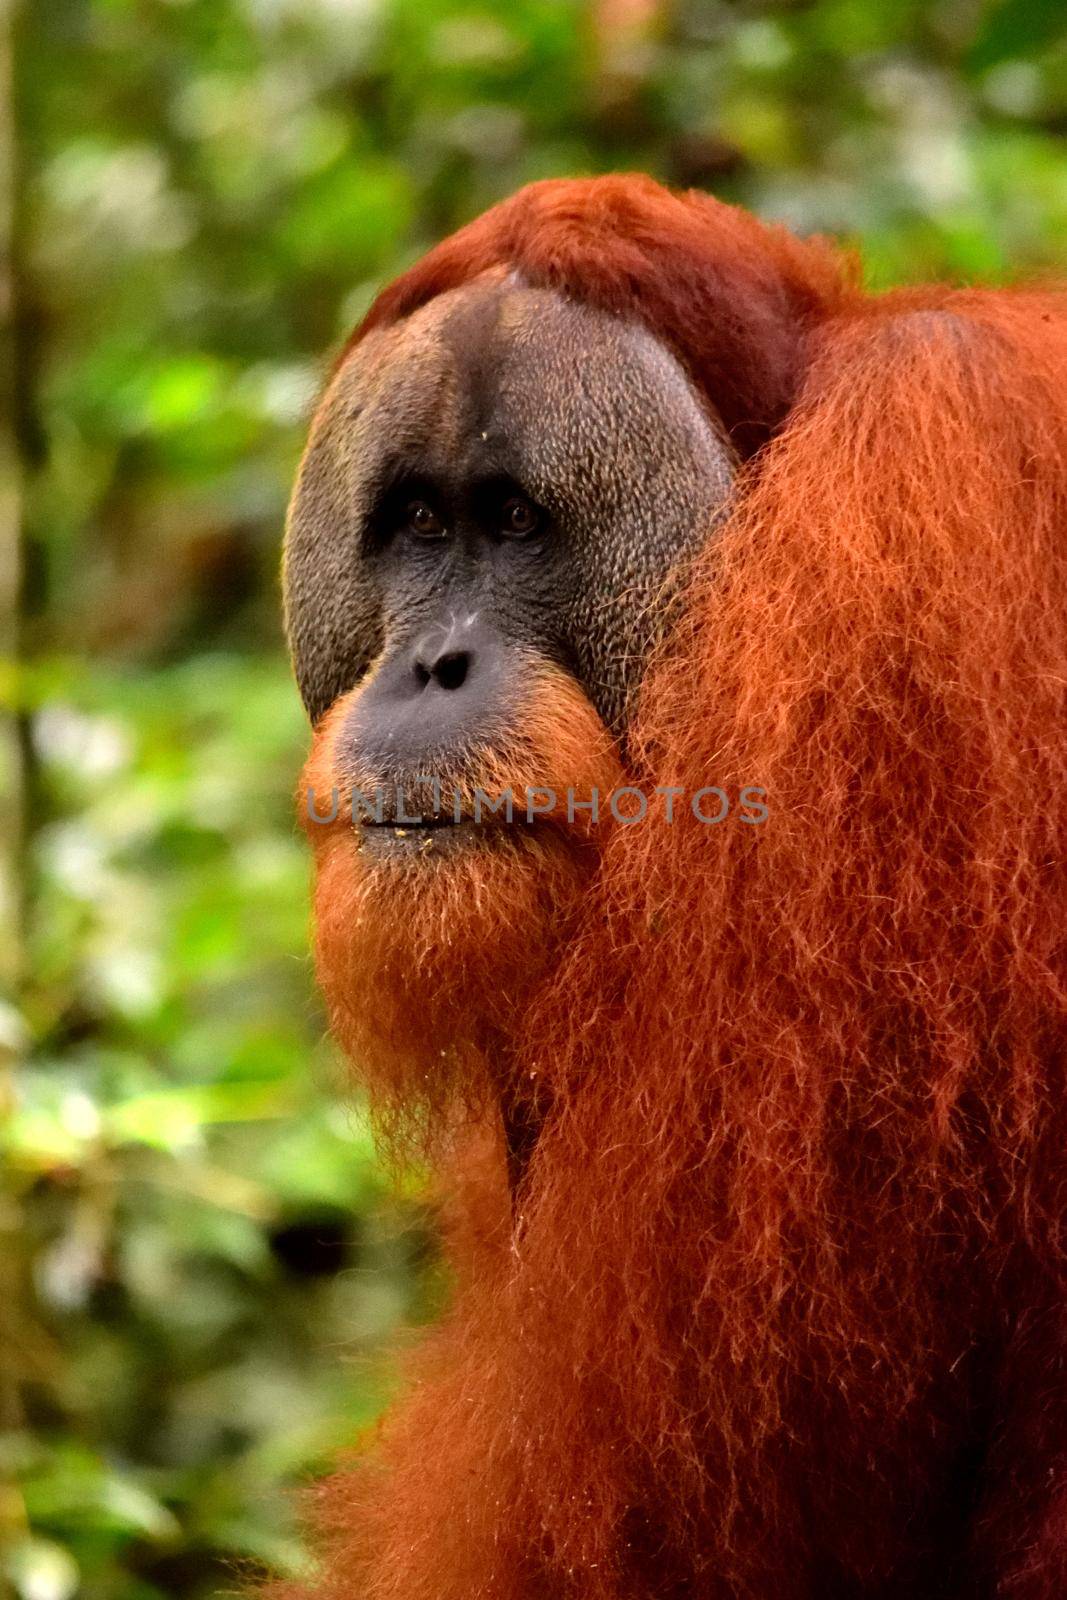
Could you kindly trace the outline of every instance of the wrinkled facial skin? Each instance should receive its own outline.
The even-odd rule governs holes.
[[[705,540],[728,495],[735,464],[732,451],[674,357],[643,329],[499,273],[439,297],[397,325],[366,335],[341,367],[320,409],[304,459],[290,513],[285,565],[287,626],[300,690],[314,724],[344,696],[344,726],[330,737],[346,780],[408,784],[425,772],[469,776],[486,750],[504,752],[522,728],[525,702],[539,674],[567,675],[578,683],[607,739],[621,740],[648,655],[666,623],[668,584]]]

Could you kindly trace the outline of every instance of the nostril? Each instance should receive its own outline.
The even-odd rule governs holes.
[[[468,680],[477,660],[477,648],[465,638],[469,631],[453,628],[447,631],[435,628],[417,643],[411,657],[414,680],[418,692],[433,686],[449,691],[461,689]]]
[[[434,664],[429,674],[444,690],[455,690],[461,687],[466,680],[471,663],[470,654],[465,651],[452,651],[441,656]]]

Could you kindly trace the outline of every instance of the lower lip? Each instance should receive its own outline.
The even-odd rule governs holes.
[[[357,829],[362,849],[376,857],[431,857],[484,846],[491,829],[467,820],[458,823],[400,826],[392,824],[362,824]]]

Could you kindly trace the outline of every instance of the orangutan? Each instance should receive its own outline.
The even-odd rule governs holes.
[[[395,1147],[415,1147],[438,1171],[454,1287],[451,1309],[414,1358],[406,1395],[359,1458],[320,1489],[320,1600],[1059,1600],[1067,1589],[1067,304],[1055,290],[924,289],[865,295],[852,258],[696,193],[674,194],[639,176],[533,184],[446,240],[383,292],[345,349],[317,413],[290,513],[286,610],[296,674],[315,732],[299,803],[316,860],[316,962],[332,1025]]]

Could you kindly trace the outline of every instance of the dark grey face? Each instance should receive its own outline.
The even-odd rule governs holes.
[[[313,721],[375,668],[358,697],[354,735],[368,764],[414,769],[492,736],[520,700],[531,662],[548,661],[573,673],[609,729],[620,735],[649,651],[664,625],[669,580],[705,539],[729,492],[735,458],[677,362],[646,330],[499,275],[443,295],[402,323],[367,336],[340,370],[318,414],[291,507],[285,563],[287,622],[300,690]]]

